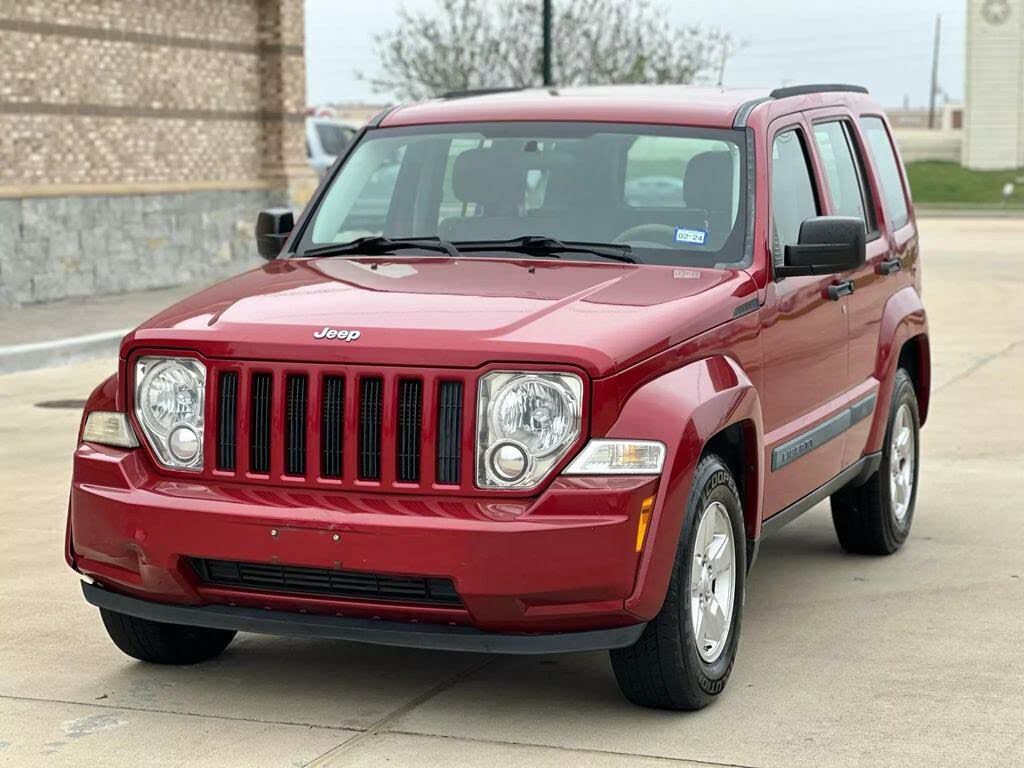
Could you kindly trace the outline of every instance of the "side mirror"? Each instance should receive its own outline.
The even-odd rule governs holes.
[[[273,260],[279,255],[290,233],[294,227],[294,216],[290,209],[281,208],[265,209],[259,213],[256,226],[256,236],[257,248],[259,255],[268,260]]]
[[[775,267],[775,278],[805,275],[820,275],[842,273],[857,269],[865,264],[865,226],[863,220],[855,217],[822,216],[807,219],[801,224],[798,245],[786,245],[783,264]]]

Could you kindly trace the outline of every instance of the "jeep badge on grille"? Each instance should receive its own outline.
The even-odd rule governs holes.
[[[325,326],[322,330],[313,333],[314,339],[334,339],[347,342],[355,341],[361,336],[361,332],[357,330],[336,329]]]

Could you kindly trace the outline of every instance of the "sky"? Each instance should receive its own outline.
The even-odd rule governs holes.
[[[813,82],[845,82],[865,85],[885,107],[927,107],[928,100],[935,17],[942,15],[942,36],[939,63],[939,86],[952,102],[963,100],[966,0],[860,0],[851,4],[816,0],[661,0],[669,10],[669,23],[679,27],[695,23],[731,33],[744,47],[728,61],[724,83],[728,86],[764,87]],[[396,27],[398,8],[432,9],[436,0],[306,0],[307,103],[359,101],[382,103],[394,100],[392,94],[376,92],[358,77],[357,72],[372,74],[376,68],[374,37]]]

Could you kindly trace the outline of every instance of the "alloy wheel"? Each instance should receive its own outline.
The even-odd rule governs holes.
[[[890,497],[896,521],[901,525],[905,524],[909,514],[915,481],[915,466],[916,440],[912,413],[908,404],[904,403],[899,406],[893,422],[890,446]]]
[[[720,657],[727,644],[731,627],[735,595],[735,546],[732,525],[725,506],[715,500],[704,509],[698,524],[690,577],[690,605],[691,621],[698,653],[703,661],[710,664]]]

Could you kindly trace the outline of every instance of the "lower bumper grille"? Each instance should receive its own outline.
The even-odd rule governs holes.
[[[442,605],[462,605],[451,579],[438,578],[406,577],[305,567],[189,558],[192,568],[203,583],[210,585],[273,592],[297,593],[341,598]]]

